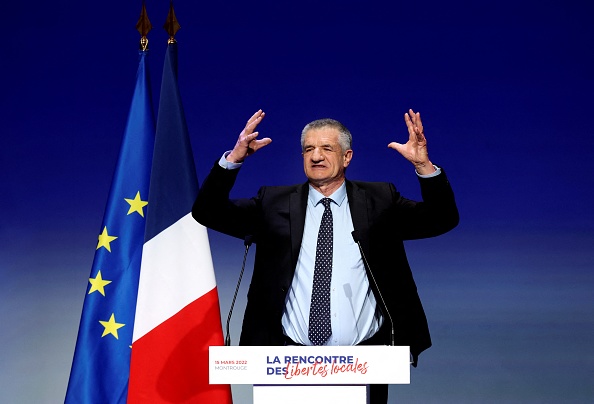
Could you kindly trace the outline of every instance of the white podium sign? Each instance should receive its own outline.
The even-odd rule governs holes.
[[[410,384],[410,352],[408,346],[229,346],[210,346],[209,351],[209,372],[210,384],[298,385],[355,385],[378,384]]]

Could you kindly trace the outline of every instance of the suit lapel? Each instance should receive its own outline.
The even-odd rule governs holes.
[[[360,188],[355,184],[347,180],[346,183],[347,193],[354,229],[358,231],[362,247],[366,255],[369,254],[368,247],[368,242],[369,222],[366,191]]]
[[[291,269],[293,272],[296,267],[302,241],[304,228],[308,194],[309,190],[307,182],[297,188],[290,196],[289,207],[290,212],[291,252]],[[346,183],[347,193],[354,229],[358,231],[360,235],[362,248],[364,249],[365,254],[369,254],[369,241],[368,237],[369,227],[369,222],[366,191],[360,188],[355,184],[347,180]]]
[[[295,191],[290,196],[289,206],[290,214],[290,226],[291,242],[292,246],[291,251],[291,279],[296,267],[302,241],[304,229],[308,194],[308,184],[306,183],[297,187]]]

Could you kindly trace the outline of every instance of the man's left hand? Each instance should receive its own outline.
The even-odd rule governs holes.
[[[422,175],[427,175],[435,172],[435,168],[429,159],[427,149],[427,142],[424,133],[421,118],[419,112],[415,113],[411,108],[409,112],[404,114],[404,118],[409,132],[409,138],[406,144],[401,144],[396,142],[392,142],[387,146],[397,151],[414,165],[417,172]]]

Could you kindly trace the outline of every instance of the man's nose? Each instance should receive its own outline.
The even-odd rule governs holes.
[[[324,159],[323,153],[321,153],[319,149],[317,149],[317,148],[313,150],[312,155],[312,160],[316,162],[321,161]]]

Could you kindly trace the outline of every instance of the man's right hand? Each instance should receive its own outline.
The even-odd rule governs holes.
[[[265,116],[265,113],[261,110],[259,110],[248,120],[244,129],[240,134],[235,146],[229,155],[226,156],[227,161],[234,163],[241,163],[248,156],[254,153],[261,148],[271,143],[273,141],[269,138],[257,139],[259,132],[253,132]]]

